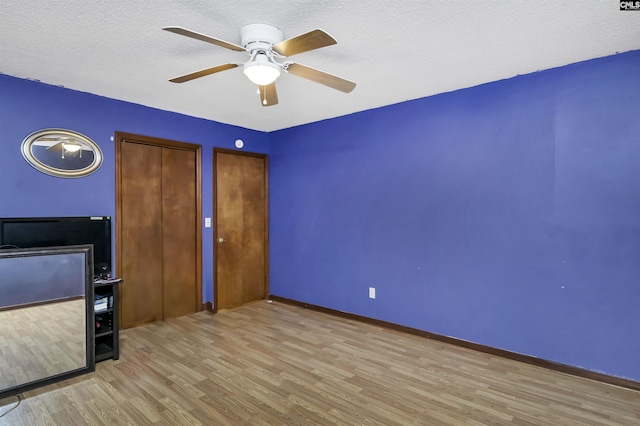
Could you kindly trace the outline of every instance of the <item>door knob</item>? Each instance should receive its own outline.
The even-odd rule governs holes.
[[[221,244],[222,244],[226,243],[226,239],[222,237],[219,237],[217,241]]]

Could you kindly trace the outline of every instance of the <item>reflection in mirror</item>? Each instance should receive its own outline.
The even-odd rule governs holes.
[[[0,399],[18,393],[94,370],[93,327],[87,327],[92,316],[93,280],[93,260],[92,246],[68,246],[53,248],[0,250],[0,341]]]
[[[31,134],[22,142],[22,155],[34,167],[43,172],[54,176],[71,178],[85,176],[92,173],[98,169],[102,162],[102,152],[95,142],[80,133],[62,129],[44,129]]]

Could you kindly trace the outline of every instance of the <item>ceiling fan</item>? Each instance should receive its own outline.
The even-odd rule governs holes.
[[[61,158],[65,159],[65,152],[70,153],[79,153],[79,157],[82,158],[82,151],[84,147],[81,143],[74,139],[69,137],[63,136],[56,136],[52,137],[40,137],[35,140],[34,145],[40,145],[47,146],[46,150],[48,151],[51,150],[55,152],[60,150]]]
[[[181,76],[168,80],[174,83],[182,83],[212,74],[234,68],[242,65],[245,73],[250,80],[258,85],[262,106],[271,106],[278,103],[275,81],[283,71],[318,83],[346,93],[350,92],[355,88],[356,83],[292,61],[287,61],[285,58],[301,53],[336,44],[336,40],[324,31],[317,29],[286,40],[282,31],[270,25],[264,24],[251,24],[240,28],[241,45],[232,43],[180,27],[165,27],[164,30],[206,42],[235,51],[245,51],[249,56],[249,60],[243,63],[228,63]]]

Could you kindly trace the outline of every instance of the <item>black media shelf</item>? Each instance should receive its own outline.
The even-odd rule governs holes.
[[[95,342],[95,361],[98,362],[108,359],[119,360],[119,284],[122,283],[122,279],[110,279],[108,280],[99,280],[94,282],[94,292],[96,301],[103,299],[107,300],[108,307],[94,312]]]

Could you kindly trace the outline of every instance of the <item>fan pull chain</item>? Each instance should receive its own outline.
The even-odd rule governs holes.
[[[257,92],[257,93],[261,99],[262,104],[265,105],[267,104],[266,95],[266,90],[260,90],[260,85],[257,91]],[[262,98],[262,92],[264,92],[264,98]]]

